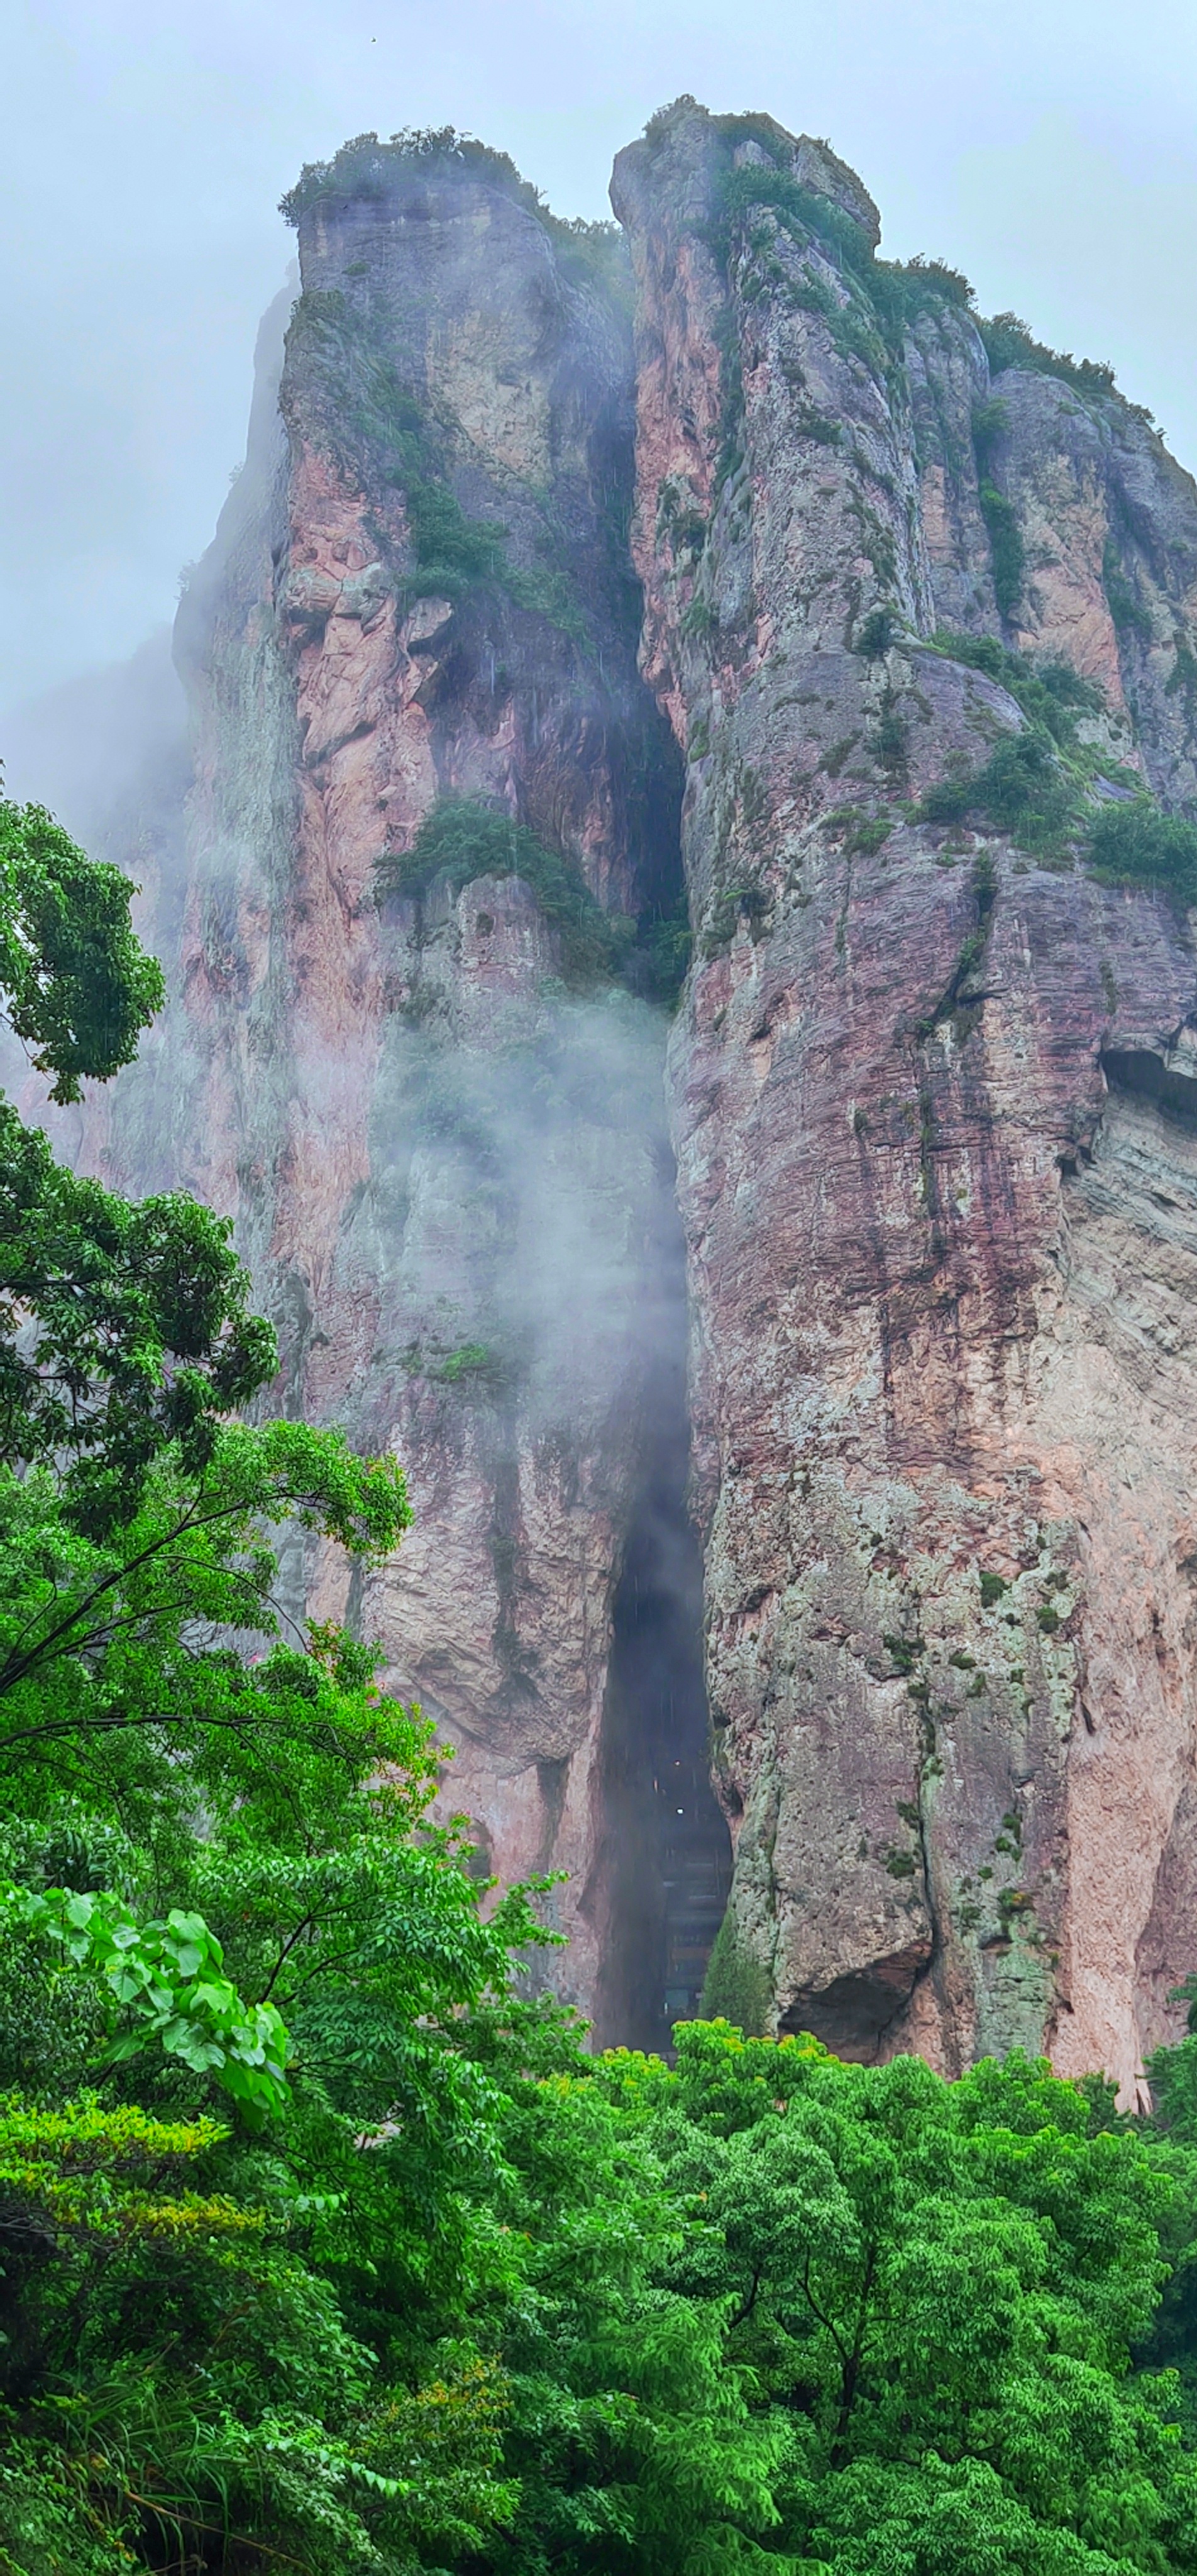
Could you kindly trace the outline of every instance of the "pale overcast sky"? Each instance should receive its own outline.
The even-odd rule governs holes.
[[[123,656],[172,611],[180,566],[203,549],[242,446],[256,320],[283,280],[292,242],[274,208],[300,167],[361,130],[452,122],[507,150],[562,214],[604,214],[611,157],[661,103],[686,90],[715,110],[766,109],[790,128],[825,135],[860,172],[882,208],[887,253],[941,255],[971,275],[984,311],[1013,308],[1049,343],[1113,362],[1126,393],[1154,409],[1181,460],[1197,468],[1194,298],[1197,269],[1197,10],[1189,0],[721,0],[240,0],[10,0],[4,45],[4,197],[0,212],[0,332],[6,391],[0,410],[0,709],[75,673]]]

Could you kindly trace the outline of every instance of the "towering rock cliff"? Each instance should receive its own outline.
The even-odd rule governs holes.
[[[626,550],[633,435],[629,271],[615,228],[556,227],[502,157],[442,140],[351,147],[295,192],[303,293],[265,323],[247,463],[181,609],[175,645],[193,705],[196,774],[173,1012],[121,1096],[106,1168],[141,1187],[178,1179],[232,1213],[283,1345],[281,1403],[402,1456],[417,1517],[409,1544],[364,1598],[344,1596],[323,1564],[295,1564],[292,1610],[348,1616],[385,1646],[387,1685],[419,1700],[457,1756],[447,1790],[504,1876],[567,1869],[557,1907],[572,1940],[558,1977],[614,2032],[662,2033],[665,1922],[651,1725],[669,1690],[630,1644],[608,1693],[616,1588],[631,1545],[646,1600],[685,1521],[685,1290],[661,1084],[667,1019],[659,995],[681,890],[677,752],[636,667],[639,597]],[[694,1657],[682,1719],[691,1764],[704,1743],[701,1672]],[[704,1780],[707,1839],[727,1839]]]
[[[350,1600],[320,1563],[294,1565],[294,1605],[355,1618],[458,1749],[451,1789],[500,1874],[563,1865],[564,1977],[609,2037],[650,2038],[694,2002],[726,1888],[726,1835],[708,1790],[701,1624],[714,1773],[736,1856],[710,1993],[865,2056],[914,2046],[948,2069],[1017,2043],[1134,2085],[1196,1951],[1197,963],[1166,842],[1102,844],[1100,817],[1192,812],[1197,791],[1197,492],[1103,371],[1043,351],[1012,318],[979,325],[964,281],[938,265],[885,263],[871,199],[827,146],[679,101],[618,161],[612,199],[626,233],[558,225],[500,157],[440,136],[353,144],[294,191],[303,291],[266,322],[250,454],[178,625],[196,737],[186,865],[159,918],[176,1004],[84,1151],[134,1186],[179,1178],[231,1210],[283,1337],[282,1401],[402,1455],[418,1524],[387,1577]],[[694,955],[671,1032],[666,1007],[685,865]],[[682,1386],[686,1293],[662,1086],[666,1037],[691,1335],[688,1427]]]
[[[721,1969],[732,1982],[764,1967],[783,2027],[809,2027],[851,2054],[917,2047],[951,2071],[982,2050],[1047,2046],[1065,2072],[1103,2064],[1130,2090],[1193,1953],[1197,1151],[1197,980],[1188,918],[1163,892],[1095,883],[1060,820],[1068,793],[1113,805],[1146,781],[1173,809],[1193,794],[1197,493],[1101,370],[1053,359],[1007,320],[983,338],[951,273],[879,262],[876,210],[834,155],[761,119],[714,119],[683,101],[618,160],[612,199],[631,237],[638,293],[638,489],[633,549],[646,591],[644,666],[688,756],[683,828],[697,952],[671,1048],[672,1096],[693,1305],[692,1402],[716,1766],[737,1846]]]

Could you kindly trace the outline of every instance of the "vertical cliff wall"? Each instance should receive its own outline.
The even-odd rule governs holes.
[[[402,1456],[417,1517],[410,1541],[363,1598],[342,1596],[320,1563],[294,1566],[294,1608],[347,1615],[385,1645],[388,1685],[420,1700],[458,1756],[447,1788],[503,1877],[567,1868],[559,1981],[620,2034],[660,2035],[667,1930],[648,1744],[613,1749],[604,1722],[618,1582],[630,1528],[659,1550],[661,1509],[684,1527],[684,1469],[659,1503],[660,1439],[684,1442],[685,1294],[664,1112],[660,957],[681,892],[677,753],[635,664],[640,599],[626,550],[633,430],[628,270],[617,235],[556,227],[500,157],[441,144],[350,148],[295,192],[303,293],[264,326],[248,461],[181,608],[176,645],[193,706],[196,772],[173,1015],[122,1094],[109,1164],[141,1185],[176,1177],[230,1211],[282,1338],[284,1404]],[[648,1907],[630,1959],[610,1902],[638,1850]],[[612,1838],[614,1774],[631,1783],[635,1831]],[[422,871],[406,864],[430,817],[450,830]],[[701,1676],[687,1718],[702,1751]]]
[[[1089,800],[1127,798],[1145,780],[1174,808],[1192,795],[1196,494],[1145,420],[1118,399],[1102,371],[1055,359],[1007,323],[983,338],[951,273],[879,262],[876,210],[835,155],[760,118],[718,119],[683,100],[618,159],[612,199],[630,234],[637,280],[638,496],[632,543],[647,595],[642,661],[688,759],[683,828],[697,952],[671,1051],[672,1099],[692,1297],[692,1407],[717,1770],[737,1849],[723,1967],[767,1977],[783,2027],[809,2027],[854,2055],[914,2046],[952,2070],[982,2050],[1047,2046],[1065,2072],[1103,2064],[1131,2091],[1193,1953],[1197,1143],[1197,976],[1188,919],[1160,892],[1099,884],[1034,807],[1045,712],[1032,673],[1049,662],[1049,719]]]

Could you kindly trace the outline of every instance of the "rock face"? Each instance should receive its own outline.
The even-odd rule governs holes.
[[[507,816],[563,864],[585,930],[608,914],[651,923],[681,897],[677,752],[636,667],[639,599],[625,551],[633,423],[627,258],[612,230],[589,246],[550,222],[497,156],[383,150],[366,166],[350,152],[310,188],[298,218],[302,295],[264,325],[248,460],[181,610],[175,646],[193,704],[196,770],[173,1017],[120,1092],[106,1168],[142,1187],[177,1179],[231,1212],[283,1344],[282,1403],[403,1458],[417,1521],[391,1571],[350,1598],[323,1562],[294,1567],[294,1609],[348,1616],[385,1646],[387,1686],[419,1700],[457,1756],[446,1789],[505,1878],[565,1868],[563,1986],[620,2028],[625,2011],[620,1942],[608,1919],[621,1864],[606,1827],[604,1716],[615,1593],[629,1530],[655,1477],[662,1415],[684,1430],[685,1293],[661,1080],[667,1023],[643,955],[618,979],[576,973],[576,930],[503,865],[432,871],[418,894],[378,897],[378,863],[404,855],[432,811]],[[663,1941],[659,1890],[639,1935]],[[640,2034],[657,2037],[662,1997],[654,1991]],[[684,1527],[684,1455],[674,1482]]]
[[[1196,1956],[1197,972],[1189,920],[1160,892],[1102,882],[1042,820],[1044,723],[1098,804],[1148,788],[1174,813],[1197,800],[1197,492],[1101,370],[1052,357],[1009,318],[981,329],[951,271],[881,262],[872,200],[826,146],[679,102],[618,160],[612,197],[628,241],[557,225],[499,157],[436,139],[350,146],[295,191],[303,295],[266,319],[249,458],[179,616],[196,760],[184,865],[164,868],[157,920],[176,1005],[81,1150],[126,1184],[181,1180],[232,1211],[284,1344],[280,1400],[403,1457],[418,1524],[386,1578],[348,1599],[325,1563],[295,1564],[293,1605],[354,1618],[458,1750],[450,1788],[501,1876],[564,1865],[565,1982],[613,2038],[651,2038],[694,2001],[726,1891],[726,1834],[707,1791],[697,1563],[682,1491],[699,1529],[714,1773],[736,1851],[718,1977],[851,2055],[917,2048],[947,2069],[1017,2044],[1134,2087]],[[695,951],[672,1033],[656,993],[684,863]],[[665,1040],[689,1301],[689,1431],[681,1384],[686,1298],[662,1086]],[[477,864],[459,861],[468,815],[480,816]]]
[[[630,236],[638,286],[638,491],[632,543],[646,593],[644,666],[688,756],[683,830],[697,954],[669,1052],[692,1301],[692,1408],[717,1771],[737,1850],[726,1950],[765,1967],[783,2028],[809,2027],[850,2055],[916,2048],[950,2071],[984,2051],[1047,2047],[1063,2072],[1103,2065],[1132,2093],[1147,2049],[1176,2024],[1166,1994],[1193,1962],[1197,1160],[1197,976],[1190,930],[1161,894],[1097,885],[1065,857],[1045,866],[1000,833],[917,820],[927,783],[980,767],[1025,721],[1005,687],[960,656],[980,633],[1067,662],[1102,685],[1107,711],[1080,724],[1114,797],[1143,775],[1171,808],[1191,797],[1196,493],[1149,427],[1091,370],[1044,372],[1049,352],[995,375],[957,282],[876,263],[874,210],[842,164],[761,119],[714,119],[684,101],[618,159],[612,198]]]

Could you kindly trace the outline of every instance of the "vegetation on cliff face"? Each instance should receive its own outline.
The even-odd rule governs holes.
[[[1015,507],[993,480],[992,459],[1008,417],[1006,406],[998,397],[973,406],[972,437],[978,476],[978,502],[988,537],[995,598],[1001,618],[1008,623],[1016,614],[1022,594],[1025,566],[1023,541]]]
[[[370,474],[402,493],[408,561],[394,572],[405,602],[437,596],[456,604],[473,593],[500,592],[515,606],[547,619],[578,644],[587,640],[587,624],[558,567],[546,558],[532,565],[514,561],[506,525],[468,512],[457,497],[451,478],[451,440],[446,429],[416,397],[339,289],[305,292],[295,307],[288,338],[289,353],[307,355],[322,399],[324,433],[334,454],[349,467],[367,464]],[[391,549],[384,529],[375,530],[385,558]],[[541,501],[542,540],[549,542],[548,517]]]
[[[583,987],[604,979],[619,979],[653,999],[674,1001],[689,961],[689,932],[684,903],[674,912],[651,907],[638,922],[603,910],[592,896],[578,866],[550,848],[504,809],[470,797],[443,797],[417,830],[410,851],[382,853],[375,868],[378,899],[394,896],[422,902],[436,881],[455,894],[479,877],[517,877],[532,892],[545,919],[559,936],[564,974],[570,983]]]
[[[946,777],[926,790],[917,809],[917,820],[951,824],[971,815],[1010,836],[1018,846],[1056,863],[1081,856],[1099,882],[1154,887],[1182,905],[1197,901],[1197,824],[1164,813],[1144,789],[1140,778],[1080,735],[1080,722],[1106,711],[1101,689],[1060,660],[1035,661],[1000,644],[996,638],[939,633],[935,648],[986,673],[1013,697],[1027,720],[1023,732],[1001,739],[980,771]]]
[[[563,964],[573,980],[584,982],[620,971],[635,934],[632,922],[604,912],[591,895],[580,872],[506,812],[475,799],[450,797],[441,799],[419,827],[410,852],[384,854],[377,863],[376,881],[379,894],[422,899],[436,878],[455,894],[476,878],[518,876],[535,896],[541,911],[560,936]]]
[[[1014,367],[1054,375],[1084,396],[1117,396],[1114,372],[1107,364],[1074,358],[1036,341],[1025,323],[1009,311],[987,320],[976,313],[976,293],[966,276],[942,261],[917,256],[906,262],[881,260],[862,221],[833,195],[799,180],[786,164],[792,150],[792,140],[767,117],[739,116],[711,120],[728,156],[718,184],[716,209],[708,230],[711,245],[724,267],[735,250],[766,245],[753,229],[760,212],[769,210],[800,245],[812,241],[839,272],[851,296],[867,299],[882,356],[901,357],[904,331],[924,312],[946,304],[968,314],[982,341],[994,376]],[[648,126],[646,139],[659,144],[672,112],[667,109]],[[826,157],[854,188],[853,175],[823,146]],[[751,158],[739,159],[736,147],[756,147]],[[851,316],[839,317],[841,328],[852,329]]]

